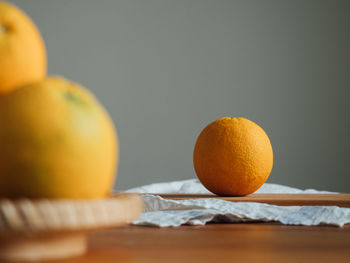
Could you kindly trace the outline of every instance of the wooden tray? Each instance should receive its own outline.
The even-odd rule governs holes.
[[[87,249],[86,242],[86,232],[106,227],[124,225],[138,217],[142,211],[142,201],[140,195],[130,194],[120,194],[110,198],[94,200],[32,200],[26,199],[16,200],[0,199],[0,259],[25,261],[23,260],[33,260],[50,259],[67,257],[84,253]]]
[[[228,196],[226,197],[218,196],[211,194],[157,194],[166,199],[179,200],[189,199],[206,198],[217,198],[233,202],[256,202],[284,206],[333,206],[346,207],[350,208],[350,194],[253,194],[248,196],[240,197]]]

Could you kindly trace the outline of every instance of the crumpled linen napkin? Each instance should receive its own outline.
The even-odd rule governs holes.
[[[202,185],[198,179],[187,179],[189,180],[174,181],[172,182],[156,183],[130,189],[124,192],[135,193],[146,193],[169,194],[177,193],[188,194],[204,194],[211,193]],[[273,194],[277,193],[290,194],[310,194],[314,193],[319,194],[334,193],[336,192],[320,191],[312,189],[302,190],[296,188],[280,185],[279,184],[265,183],[254,193],[269,193]]]
[[[151,195],[146,193],[209,193],[197,179],[178,181],[166,183],[153,184],[130,189],[125,192],[132,193],[143,193],[144,207],[144,213],[138,219],[133,222],[134,225],[142,225],[164,227],[186,225],[203,225],[209,222],[223,222],[227,223],[250,222],[277,222],[288,225],[305,225],[309,226],[322,225],[327,225],[342,226],[350,222],[350,208],[342,208],[335,206],[279,206],[260,203],[248,202],[231,202],[214,198],[206,198],[186,200],[167,200],[155,195]],[[274,184],[265,183],[256,193],[333,193],[326,191],[319,191],[311,189],[305,190]]]

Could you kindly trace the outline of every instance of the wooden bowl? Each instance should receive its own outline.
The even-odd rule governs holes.
[[[138,217],[142,211],[142,201],[140,195],[130,194],[120,194],[111,198],[92,200],[38,200],[22,199],[18,200],[0,199],[0,260],[18,260],[23,261],[61,258],[78,255],[83,253],[87,250],[86,239],[86,232],[107,227],[124,225]]]

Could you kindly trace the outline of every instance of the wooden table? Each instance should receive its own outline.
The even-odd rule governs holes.
[[[174,228],[162,228],[131,226],[103,230],[89,234],[89,251],[83,256],[63,260],[49,261],[44,263],[83,263],[148,262],[215,262],[294,262],[298,263],[305,262],[350,262],[350,224],[342,228],[329,226],[306,227],[302,226],[285,226],[277,224],[255,223],[257,224],[209,224],[205,226],[185,226]]]
[[[50,261],[46,263],[83,263],[148,262],[152,263],[161,262],[278,262],[330,262],[334,263],[343,262],[350,262],[350,227],[346,226],[342,228],[334,227],[315,227],[285,226],[270,224],[210,224],[205,226],[184,226],[176,228],[156,228],[132,226],[101,231],[91,234],[89,238],[89,251],[83,256],[64,260]]]

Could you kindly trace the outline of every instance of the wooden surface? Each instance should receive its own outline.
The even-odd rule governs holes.
[[[269,224],[211,224],[204,226],[184,226],[176,228],[158,228],[131,226],[100,231],[89,235],[89,249],[86,254],[78,257],[63,260],[41,261],[47,263],[114,263],[119,262],[128,263],[145,262],[143,263],[190,262],[208,263],[219,262],[257,262],[261,263],[270,262],[298,263],[307,262],[329,262],[333,263],[344,262],[350,262],[350,227],[339,228],[322,226],[316,227],[286,226]]]
[[[128,226],[103,230],[88,234],[88,252],[84,255],[62,260],[40,261],[44,263],[107,263],[124,262],[142,263],[179,262],[183,263],[190,262],[208,263],[219,262],[257,262],[261,263],[270,262],[295,262],[299,263],[306,262],[329,262],[333,263],[344,262],[350,262],[350,224],[342,228],[327,226],[310,227],[298,226],[286,226],[275,224],[258,223],[254,224],[209,224],[205,226],[185,226],[174,228],[161,228],[134,226]],[[260,200],[264,198],[270,202],[285,200],[283,204],[304,204],[306,199],[309,204],[333,204],[347,207],[349,195],[327,195],[328,199],[315,200],[315,195],[300,196],[287,196],[283,198],[273,195],[253,195],[248,197],[227,197],[223,198],[233,201],[244,200]],[[186,198],[182,196],[167,196],[167,198]],[[337,197],[340,201],[336,201]]]
[[[53,200],[39,199],[35,200],[27,199],[9,200],[11,199],[0,199],[0,262],[3,260],[12,260],[23,261],[43,259],[50,259],[65,258],[82,254],[87,250],[85,232],[110,227],[125,225],[129,222],[139,217],[143,210],[143,202],[140,195],[124,194],[119,194],[112,198],[108,198],[92,200]]]
[[[350,207],[350,194],[253,194],[248,196],[240,197],[220,197],[215,195],[209,194],[160,194],[163,198],[177,200],[189,199],[206,198],[218,198],[229,201],[234,202],[253,202],[266,203],[276,205],[286,206],[299,205],[318,205],[331,206]]]

